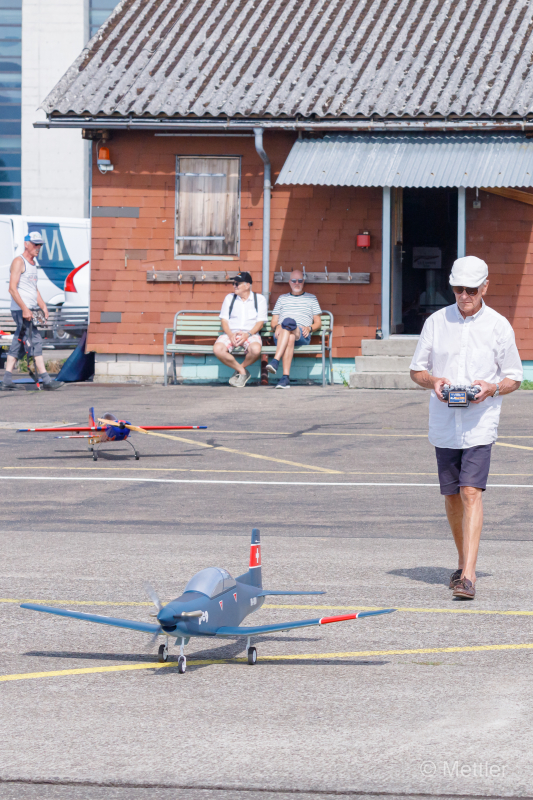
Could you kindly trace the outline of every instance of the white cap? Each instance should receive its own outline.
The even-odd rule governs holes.
[[[24,241],[28,241],[34,244],[43,245],[44,241],[41,235],[38,231],[32,231],[24,237]]]
[[[466,256],[456,260],[453,265],[449,280],[451,286],[464,286],[470,288],[475,288],[481,286],[488,277],[488,267],[485,261],[475,256]]]

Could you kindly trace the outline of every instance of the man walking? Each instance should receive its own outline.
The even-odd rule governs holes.
[[[252,282],[252,277],[249,272],[240,272],[233,280],[234,292],[226,296],[223,302],[220,317],[224,333],[216,340],[213,350],[214,354],[221,362],[235,370],[234,374],[229,380],[229,384],[237,388],[243,388],[251,377],[247,367],[253,363],[261,356],[262,341],[259,332],[268,318],[267,304],[263,295],[255,293],[251,290]],[[241,365],[235,358],[233,354],[235,350],[244,351],[245,357]]]
[[[48,320],[48,310],[37,288],[38,275],[37,270],[38,265],[37,260],[43,240],[40,234],[35,230],[24,237],[24,251],[22,255],[15,258],[11,264],[9,290],[12,299],[10,310],[16,325],[16,329],[8,353],[3,381],[0,386],[0,390],[7,391],[14,389],[12,372],[17,361],[24,356],[25,351],[24,344],[20,341],[23,325],[30,323],[31,339],[30,347],[37,371],[39,380],[44,390],[54,390],[63,386],[64,382],[52,381],[46,370],[42,353],[42,338],[37,328],[32,323],[33,311],[40,308]]]
[[[293,270],[289,278],[290,293],[281,295],[274,306],[271,327],[275,330],[274,341],[277,347],[275,355],[266,368],[270,373],[275,374],[282,359],[283,375],[276,388],[281,389],[290,389],[290,371],[295,349],[310,343],[312,333],[320,329],[321,325],[321,308],[315,295],[305,292],[305,281],[303,273],[298,270]]]
[[[483,521],[482,494],[486,487],[489,470],[492,444],[496,441],[501,405],[501,396],[519,388],[524,374],[511,325],[504,317],[486,305],[483,299],[488,289],[488,268],[485,262],[473,255],[455,260],[449,280],[457,302],[432,314],[425,323],[410,367],[412,380],[422,387],[432,390],[429,407],[429,440],[435,446],[441,494],[445,496],[446,513],[458,553],[458,569],[450,576],[450,588],[456,598],[473,600],[475,596],[476,564]],[[442,394],[444,384],[460,386],[477,385],[482,390],[467,408],[449,408]]]

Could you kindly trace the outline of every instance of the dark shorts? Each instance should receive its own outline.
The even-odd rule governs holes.
[[[11,345],[7,354],[18,360],[22,358],[25,354],[25,351],[23,343],[18,341],[23,322],[23,318],[22,311],[12,310],[11,313],[16,324],[16,328]],[[42,355],[42,338],[36,326],[33,326],[32,331],[32,351],[34,356],[38,356]]]
[[[303,337],[301,334],[299,339],[295,341],[295,349],[305,345],[309,345],[311,340],[311,334],[307,337]],[[274,342],[274,344],[277,345],[277,339],[276,335],[273,336]]]
[[[461,487],[470,487],[479,488],[485,491],[489,473],[492,443],[463,449],[456,449],[435,447],[436,453],[441,494],[446,495],[458,494]]]

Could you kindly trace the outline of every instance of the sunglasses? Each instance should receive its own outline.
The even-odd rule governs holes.
[[[470,296],[475,296],[478,292],[480,287],[472,288],[465,287],[459,286],[452,286],[452,291],[457,295],[461,295],[464,291]]]
[[[296,284],[302,284],[304,283],[304,279],[290,279],[290,282]]]

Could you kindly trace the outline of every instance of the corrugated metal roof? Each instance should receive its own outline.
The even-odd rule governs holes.
[[[533,140],[517,135],[456,134],[440,135],[386,135],[329,135],[321,139],[298,140],[293,146],[277,180],[277,184],[299,184],[353,186],[439,187],[533,187]]]
[[[529,0],[123,0],[42,105],[48,114],[156,116],[314,118],[473,116],[479,118],[533,114],[533,2]]]

